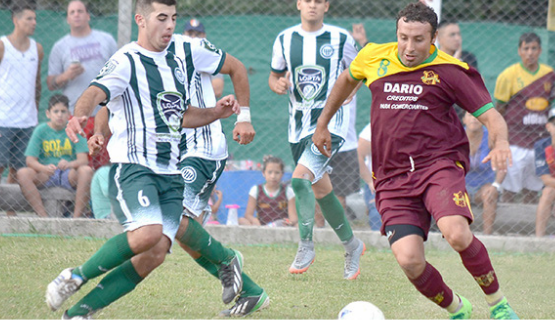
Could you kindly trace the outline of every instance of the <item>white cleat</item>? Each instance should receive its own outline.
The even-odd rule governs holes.
[[[60,273],[58,277],[51,282],[47,287],[46,294],[46,302],[52,311],[58,310],[65,301],[72,295],[79,290],[80,286],[82,285],[83,281],[79,279],[72,278],[72,272],[73,268],[67,268]]]

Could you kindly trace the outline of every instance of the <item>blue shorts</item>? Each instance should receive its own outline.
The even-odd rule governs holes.
[[[71,185],[69,181],[69,174],[71,169],[63,170],[57,169],[54,173],[44,185],[43,187],[45,188],[56,187],[61,187],[71,191],[75,190]]]
[[[26,166],[26,159],[24,153],[31,136],[34,129],[33,127],[29,128],[14,128],[0,127],[0,167],[5,167],[9,165],[14,168],[18,169]]]

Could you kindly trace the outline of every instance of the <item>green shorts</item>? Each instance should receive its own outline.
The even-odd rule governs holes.
[[[317,147],[316,147],[312,141],[312,135],[307,136],[297,143],[290,144],[291,151],[296,165],[300,164],[308,168],[313,174],[315,178],[314,179],[313,184],[319,181],[325,173],[329,173],[333,170],[329,165],[331,158],[333,158],[343,144],[344,143],[344,139],[338,136],[331,134],[332,146],[331,157],[329,158],[321,154]]]
[[[217,181],[221,175],[225,168],[226,160],[211,160],[195,157],[187,157],[181,161],[179,166],[184,183],[183,200],[183,207],[187,209],[184,214],[194,217],[198,217],[204,212],[212,213],[208,201]]]
[[[116,163],[111,165],[109,176],[109,195],[114,213],[126,231],[132,231],[144,226],[158,224],[163,226],[163,232],[172,242],[177,232],[180,223],[182,210],[183,180],[180,175],[166,175],[156,174],[150,169],[141,165]]]

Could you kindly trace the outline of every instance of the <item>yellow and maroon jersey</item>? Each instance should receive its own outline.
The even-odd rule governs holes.
[[[397,43],[387,44],[370,44],[361,50],[350,66],[350,75],[357,80],[363,80],[372,92],[371,119],[372,138],[372,164],[377,186],[385,179],[426,167],[443,158],[459,161],[466,170],[469,161],[468,156],[469,150],[467,137],[454,108],[452,104],[456,104],[474,115],[478,116],[493,107],[490,96],[479,73],[473,68],[469,68],[467,64],[431,46],[430,57],[417,67],[405,67],[399,59]]]
[[[541,138],[548,136],[545,126],[547,122],[550,103],[555,99],[555,74],[552,68],[541,63],[537,71],[533,73],[529,71],[519,62],[505,69],[498,77],[494,94],[495,99],[502,103],[507,104],[504,116],[509,129],[509,141],[511,145],[517,145],[525,148],[532,149],[536,141]]]

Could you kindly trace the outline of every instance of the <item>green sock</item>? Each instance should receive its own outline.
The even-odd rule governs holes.
[[[127,260],[107,275],[94,289],[71,308],[68,311],[68,315],[72,317],[80,315],[85,315],[92,311],[95,311],[103,308],[130,292],[135,288],[137,284],[141,282],[144,279],[138,275],[130,260]]]
[[[178,240],[189,247],[194,251],[198,252],[209,261],[218,266],[224,262],[229,262],[235,255],[234,251],[225,247],[218,241],[212,237],[207,232],[200,224],[193,219],[186,217],[188,219],[188,226],[183,235]]]
[[[320,206],[323,215],[326,220],[333,229],[338,236],[340,240],[344,243],[348,241],[353,237],[353,233],[349,223],[345,215],[343,207],[333,191],[327,195],[322,198],[317,200]]]
[[[256,284],[247,274],[243,272],[242,274],[243,284],[243,288],[241,294],[243,296],[257,296],[263,293],[263,289]],[[208,272],[208,273],[217,278],[219,278],[218,273],[218,267],[214,264],[207,260],[205,257],[201,256],[200,258],[193,260]]]
[[[129,246],[126,232],[125,232],[111,238],[87,261],[82,265],[74,269],[72,273],[82,278],[87,281],[96,277],[118,266],[135,255]]]
[[[295,194],[296,206],[299,221],[298,222],[299,231],[301,240],[305,240],[312,241],[315,209],[315,199],[311,181],[305,179],[293,178],[291,181],[292,188]]]

